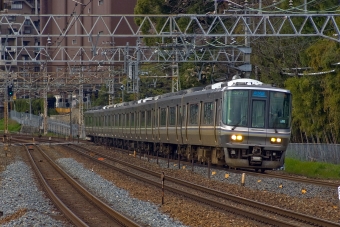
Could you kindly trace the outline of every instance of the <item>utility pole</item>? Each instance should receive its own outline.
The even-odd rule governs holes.
[[[45,57],[45,61],[44,74],[45,74],[43,77],[43,92],[44,102],[43,127],[43,131],[44,135],[46,135],[48,130],[47,129],[47,101],[48,85],[49,81],[48,70],[48,64],[47,66],[49,55],[48,50],[49,50],[48,46],[52,43],[50,37],[48,37],[47,40],[46,47],[46,51],[47,55]]]
[[[250,65],[251,52],[250,49],[250,37],[247,35],[249,34],[248,27],[250,23],[250,19],[248,16],[246,19],[246,25],[244,26],[245,34],[245,48],[249,49],[249,51],[248,52],[244,54],[244,60],[245,64]],[[247,11],[248,5],[248,0],[245,0],[244,4],[245,12],[243,13],[248,14],[248,9]],[[252,69],[245,71],[245,78],[250,78],[251,70]]]
[[[135,65],[134,75],[134,79],[136,82],[136,89],[133,91],[136,95],[137,100],[139,100],[140,96],[139,91],[140,93],[139,85],[140,87],[139,80],[140,82],[139,73],[140,56],[140,49],[141,41],[139,37],[137,40],[137,59]]]
[[[47,133],[47,83],[48,79],[47,72],[47,66],[45,66],[44,73],[45,74],[44,77],[43,81],[44,85],[43,89],[44,105],[43,124],[43,132],[45,136]]]
[[[8,98],[9,100],[8,94],[8,90],[7,92],[8,86],[8,74],[6,71],[6,81],[5,85],[6,89],[5,87],[4,102],[4,133],[7,134],[8,134],[8,117],[9,119],[8,113],[9,115],[8,106]]]
[[[83,138],[83,134],[82,136],[84,122],[83,115],[84,111],[83,113],[83,89],[84,77],[83,72],[83,68],[82,65],[80,69],[79,82],[79,119],[78,134],[80,138]],[[71,110],[70,112],[70,117],[71,115]],[[71,106],[72,108],[72,104],[71,102]],[[79,57],[82,58],[82,56]],[[70,126],[71,128],[71,125]]]
[[[69,104],[70,108],[70,136],[69,137],[71,141],[72,137],[72,90],[70,93],[70,97],[69,101],[70,105]]]
[[[84,82],[84,77],[82,61],[83,61],[83,50],[81,50],[79,54],[80,54],[80,63],[79,82],[79,116],[78,120],[79,118],[78,124],[79,122],[78,129],[78,139],[83,137],[84,116],[84,100],[83,102],[84,94],[84,88],[83,90]],[[70,133],[72,129],[71,116],[72,101],[71,102],[70,109]],[[85,45],[84,44],[84,40],[82,37],[81,42],[81,46]],[[84,8],[82,5],[81,10],[81,14],[83,14]],[[81,34],[85,33],[84,32],[82,26],[81,29]],[[81,19],[82,24],[84,20],[83,18],[82,18]],[[71,101],[72,100],[72,95],[71,93]],[[95,55],[94,51],[93,52]]]

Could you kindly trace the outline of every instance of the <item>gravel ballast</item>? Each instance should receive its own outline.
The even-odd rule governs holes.
[[[167,227],[185,227],[179,222],[174,220],[167,215],[163,214],[159,211],[157,206],[151,203],[138,200],[129,196],[129,192],[123,189],[120,189],[110,182],[104,179],[95,173],[85,168],[80,164],[74,160],[69,158],[62,158],[57,161],[70,175],[76,178],[87,188],[95,194],[106,201],[116,210],[126,215],[131,217],[139,223],[143,223],[147,226],[160,227],[158,226]]]
[[[296,182],[278,178],[265,177],[249,175],[246,174],[244,183],[244,187],[254,190],[271,192],[284,194],[292,197],[301,198],[318,198],[337,204],[338,202],[338,197],[337,190],[333,188]],[[226,170],[222,170],[210,169],[210,179],[222,182],[229,184],[237,185],[241,185],[242,174],[238,173],[234,173]],[[194,166],[194,173],[200,174],[202,176],[208,178],[208,168],[198,166]],[[158,162],[160,167],[166,169],[168,165],[166,161],[160,159]],[[174,170],[178,170],[178,166],[177,163],[171,162],[169,168]],[[182,165],[181,168],[191,172],[192,168],[191,166]],[[155,163],[157,160],[150,159],[151,162]]]
[[[70,226],[70,225],[54,219],[50,217],[60,215],[51,203],[50,200],[45,197],[43,192],[39,191],[34,183],[33,174],[29,167],[23,161],[17,161],[6,166],[6,170],[1,173],[0,204],[0,211],[4,212],[0,220],[0,225],[5,227],[16,226]]]
[[[221,170],[211,169],[210,180],[208,180],[208,168],[195,166],[192,173],[190,165],[182,165],[179,170],[177,160],[173,160],[167,169],[167,161],[160,159],[158,166],[155,159],[150,159],[149,163],[145,158],[134,157],[105,149],[105,153],[113,153],[117,158],[160,172],[164,171],[166,175],[192,182],[221,191],[276,206],[318,217],[340,223],[340,214],[338,206],[338,199],[337,190],[327,187],[312,185],[275,178],[247,175],[244,188],[240,186],[241,174],[231,172],[227,170]],[[50,147],[63,168],[72,175],[104,201],[108,201],[111,206],[121,212],[148,226],[212,226],[212,220],[216,221],[214,226],[260,226],[256,224],[252,224],[246,221],[242,222],[228,213],[226,218],[213,212],[211,207],[204,210],[196,206],[197,212],[188,209],[188,201],[184,200],[177,201],[177,209],[170,205],[170,199],[176,201],[176,199],[171,198],[166,193],[166,203],[163,207],[159,203],[159,193],[154,191],[153,196],[146,196],[148,189],[143,186],[129,180],[124,183],[117,183],[110,179],[111,173],[104,173],[105,169],[70,152],[57,149],[58,147]],[[48,199],[34,185],[35,180],[29,167],[23,162],[16,161],[6,165],[6,171],[1,172],[0,209],[4,214],[0,221],[0,226],[71,226],[58,220],[59,214]],[[102,147],[90,145],[91,149],[103,151]],[[117,175],[112,174],[118,181]],[[131,185],[138,188],[131,189]]]

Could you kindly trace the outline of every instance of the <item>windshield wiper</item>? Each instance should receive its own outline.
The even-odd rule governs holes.
[[[278,121],[278,117],[276,115],[276,118],[274,119],[274,123],[273,126],[276,134],[277,132],[278,134],[277,127]]]
[[[238,126],[241,122],[241,120],[233,126],[232,130],[234,130],[237,126],[238,128]]]

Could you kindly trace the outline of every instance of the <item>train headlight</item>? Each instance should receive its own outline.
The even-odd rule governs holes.
[[[241,135],[232,135],[231,138],[233,141],[239,141],[239,142],[243,140],[243,136]]]
[[[270,142],[273,143],[281,143],[282,141],[282,139],[280,138],[276,138],[272,137],[271,139],[270,137]]]

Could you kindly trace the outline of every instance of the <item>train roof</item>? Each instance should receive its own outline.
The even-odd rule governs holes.
[[[108,110],[112,108],[117,108],[127,106],[131,106],[137,104],[141,104],[159,100],[162,99],[174,98],[176,96],[181,96],[190,94],[196,92],[200,91],[202,92],[206,92],[210,90],[216,91],[216,92],[221,90],[226,87],[245,87],[243,86],[252,87],[275,88],[279,90],[284,90],[286,89],[277,88],[274,86],[269,84],[265,84],[260,81],[252,79],[246,78],[233,77],[233,80],[228,81],[224,82],[220,82],[213,84],[208,85],[204,87],[196,87],[171,93],[168,93],[160,95],[154,97],[150,97],[138,100],[139,101],[133,101],[115,104],[114,105],[110,105],[93,109],[92,108],[92,112],[93,110],[97,111],[103,109]]]

